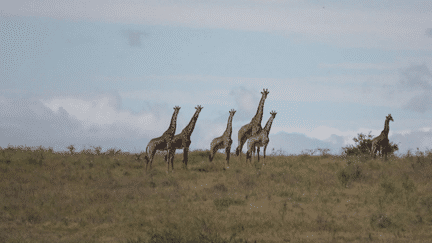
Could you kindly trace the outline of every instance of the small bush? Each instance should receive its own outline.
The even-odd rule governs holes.
[[[221,183],[214,185],[213,188],[214,191],[227,192],[228,190],[224,184],[222,183]]]
[[[244,201],[239,199],[225,198],[221,198],[219,199],[214,199],[214,204],[219,211],[227,208],[231,205],[243,205],[244,203]]]
[[[184,242],[184,240],[182,236],[177,232],[170,230],[165,230],[162,232],[154,232],[154,231],[149,233],[150,239],[148,242],[156,243],[163,242]],[[134,242],[132,241],[127,241],[130,242]],[[134,241],[137,242],[141,242],[139,241]]]
[[[355,163],[347,165],[345,168],[339,170],[337,173],[338,180],[339,180],[342,185],[346,187],[350,181],[354,181],[362,179],[364,177],[361,167],[357,164],[353,164]]]
[[[114,148],[109,149],[107,150],[106,155],[110,156],[114,156],[122,154],[121,153],[121,149],[117,150]]]
[[[420,201],[420,205],[427,209],[428,212],[430,213],[432,210],[432,196],[426,196],[428,197],[421,198]]]
[[[390,218],[385,215],[381,213],[379,214],[373,214],[370,219],[370,225],[374,228],[379,228],[381,229],[390,227],[392,224],[392,222]]]
[[[402,184],[403,188],[408,192],[414,192],[415,190],[415,185],[413,181],[411,180],[407,174],[405,174],[403,175]]]
[[[74,154],[75,153],[75,149],[74,145],[71,145],[66,148],[70,151],[70,154]]]
[[[393,194],[395,191],[395,186],[393,182],[387,181],[385,181],[381,183],[381,187],[383,188],[386,195],[391,194]]]
[[[162,184],[161,185],[165,187],[173,186],[174,187],[178,187],[179,185],[177,181],[177,180],[172,177],[169,177],[171,178],[166,179],[160,183]]]
[[[98,154],[98,157],[101,153],[102,148],[100,146],[96,147],[92,146],[92,147],[94,150],[97,156]]]

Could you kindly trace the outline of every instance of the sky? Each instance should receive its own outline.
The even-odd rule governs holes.
[[[308,149],[327,148],[337,155],[345,145],[354,144],[353,139],[359,133],[379,135],[384,127],[385,117],[390,113],[395,121],[390,123],[389,140],[399,145],[399,154],[418,148],[423,151],[432,148],[432,2],[416,0],[351,1],[319,0],[192,0],[188,1],[150,0],[74,0],[64,1],[42,0],[17,0],[0,5],[0,146],[18,145],[51,147],[58,151],[65,151],[70,144],[79,150],[99,145],[105,150],[112,148],[135,153],[144,151],[150,139],[161,136],[169,126],[174,106],[180,106],[176,135],[189,123],[197,105],[203,106],[191,138],[192,142],[190,149],[209,149],[211,140],[225,132],[230,109],[235,109],[232,137],[234,152],[238,142],[238,130],[255,116],[263,88],[269,91],[265,104],[262,124],[263,128],[274,109],[277,113],[271,128],[267,155],[277,150],[287,154],[298,154]]]

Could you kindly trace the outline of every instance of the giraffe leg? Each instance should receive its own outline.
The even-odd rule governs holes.
[[[376,155],[377,149],[375,144],[372,144],[372,152],[373,158],[376,158]]]
[[[174,170],[173,164],[174,160],[174,155],[176,150],[174,149],[172,149],[171,155],[171,159],[172,173]]]
[[[240,142],[238,146],[238,152],[236,149],[236,154],[241,157],[242,149],[244,145],[247,140],[247,139],[246,137],[242,137],[240,140]]]
[[[249,160],[250,164],[250,166],[253,162],[255,156],[255,152],[253,149],[250,154]]]
[[[170,172],[169,171],[169,167],[170,155],[169,149],[167,152],[166,159],[167,157],[166,161],[167,165],[167,169],[166,173]]]
[[[214,149],[212,148],[210,149],[209,162],[213,162],[212,161],[214,154]]]
[[[258,145],[257,150],[258,164],[260,160],[259,154],[260,152],[260,147]]]
[[[170,172],[169,171],[169,166],[171,159],[171,151],[173,150],[169,149],[167,151],[167,160],[166,161],[167,165],[167,169],[166,173]]]
[[[212,154],[213,149],[211,145],[210,147],[209,156],[209,162],[212,162],[212,156],[213,152]]]
[[[246,153],[246,164],[248,160],[250,155],[248,150]]]
[[[251,146],[248,146],[248,150],[246,152],[246,164],[248,164],[248,160],[251,160],[252,150],[250,147]]]
[[[231,147],[229,145],[228,148],[227,146],[225,150],[226,154],[226,161],[228,166],[229,166],[230,152]]]
[[[263,161],[264,159],[263,165],[265,163],[266,151],[267,145],[265,145],[263,151]]]
[[[150,152],[149,162],[150,164],[150,171],[152,168],[152,163],[156,150],[154,150]]]
[[[146,162],[146,172],[147,170],[147,169],[149,161],[148,153],[146,151],[146,156],[145,154],[144,158]]]
[[[212,161],[214,158],[215,154],[217,150],[217,146],[215,145],[211,145],[209,158],[209,162],[213,162]]]
[[[387,148],[388,150],[387,143],[384,147],[383,145],[383,149],[384,161],[387,161]]]
[[[188,154],[189,148],[188,147],[185,147],[183,153],[183,162],[186,169],[187,167],[188,158]]]

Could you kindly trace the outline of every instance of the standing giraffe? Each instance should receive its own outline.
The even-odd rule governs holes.
[[[156,151],[159,150],[168,150],[168,154],[170,154],[170,149],[168,149],[172,146],[170,145],[171,141],[174,136],[176,129],[176,123],[177,117],[180,109],[179,105],[174,107],[174,112],[172,116],[170,125],[168,129],[164,132],[162,136],[152,139],[151,139],[146,148],[146,154],[144,158],[145,158],[146,162],[146,171],[147,169],[148,164],[150,161],[150,170],[152,166],[152,162]],[[168,165],[168,171],[169,169],[169,156],[168,158],[166,157],[165,159]]]
[[[265,126],[259,133],[255,135],[250,137],[247,144],[248,150],[246,154],[246,162],[249,158],[252,163],[252,158],[251,154],[255,152],[255,148],[257,148],[258,161],[259,163],[259,157],[260,147],[264,147],[263,152],[263,156],[265,160],[265,157],[266,149],[269,142],[269,134],[271,127],[273,121],[277,113],[275,111],[271,111],[273,112],[270,112],[271,116],[267,122]]]
[[[385,156],[385,160],[387,160],[387,149],[386,149],[389,145],[389,141],[388,137],[389,131],[389,123],[390,121],[394,121],[390,113],[386,118],[384,126],[384,129],[379,136],[375,137],[372,141],[372,143],[371,152],[374,157],[376,157],[376,152],[379,151],[380,156],[383,152]]]
[[[264,103],[268,93],[268,89],[263,89],[262,94],[262,96],[258,107],[256,115],[252,118],[251,122],[241,127],[238,133],[238,146],[236,149],[236,154],[237,156],[241,155],[242,150],[243,146],[247,140],[248,139],[258,133],[262,130],[261,123],[263,115]]]
[[[230,113],[227,124],[227,127],[225,131],[222,136],[213,139],[210,145],[210,151],[209,160],[211,163],[217,150],[225,148],[227,165],[229,166],[229,162],[231,146],[233,141],[232,141],[231,137],[232,133],[232,123],[233,117],[236,111],[233,109],[228,113]]]
[[[203,107],[202,108],[199,104],[196,108],[195,106],[196,111],[189,123],[182,131],[181,133],[174,136],[171,143],[171,150],[169,150],[173,153],[168,156],[171,158],[172,171],[173,169],[173,164],[174,154],[176,149],[183,149],[183,163],[187,169],[188,155],[189,147],[191,143],[191,139],[190,138],[193,131],[200,112]]]

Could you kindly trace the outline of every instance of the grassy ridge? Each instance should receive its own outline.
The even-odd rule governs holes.
[[[425,242],[432,238],[432,162],[432,154],[419,152],[401,157],[390,157],[388,162],[363,156],[342,157],[329,155],[319,156],[302,155],[294,156],[275,155],[266,157],[266,166],[246,164],[244,154],[241,159],[232,155],[229,169],[224,168],[224,155],[217,154],[212,164],[208,162],[208,151],[192,151],[189,156],[188,170],[181,167],[182,154],[176,155],[174,164],[176,172],[167,174],[162,155],[156,155],[152,170],[145,173],[145,163],[136,155],[114,150],[104,153],[97,150],[84,150],[78,153],[71,148],[69,153],[55,153],[51,150],[42,148],[11,147],[0,150],[0,242],[256,242],[387,242]]]

